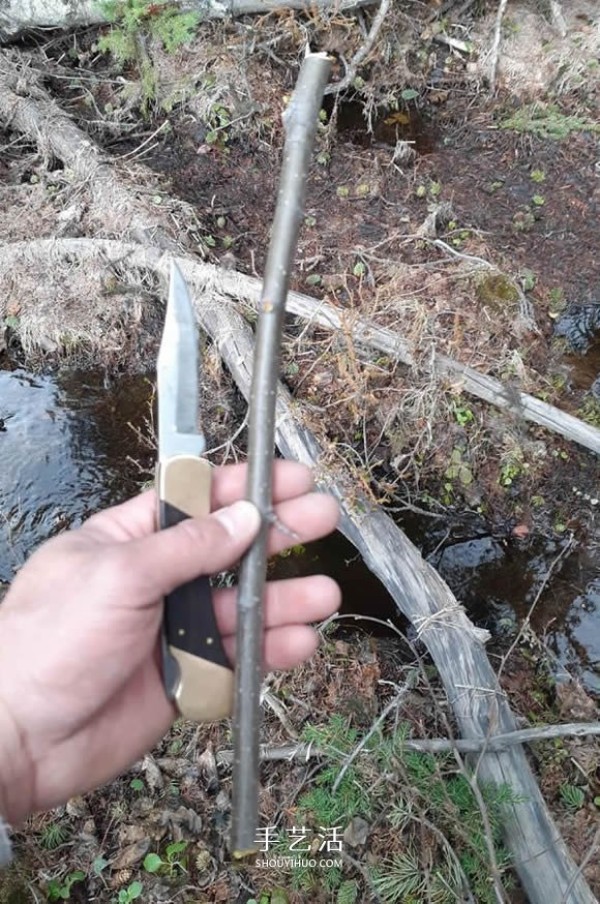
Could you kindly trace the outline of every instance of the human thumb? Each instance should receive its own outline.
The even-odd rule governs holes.
[[[185,519],[176,525],[123,545],[120,549],[121,553],[127,559],[123,562],[125,583],[133,594],[144,601],[162,596],[198,576],[216,573],[232,566],[248,548],[258,533],[260,526],[260,515],[256,507],[248,501],[242,500],[200,519]]]

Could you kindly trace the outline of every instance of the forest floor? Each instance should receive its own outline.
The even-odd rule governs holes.
[[[524,550],[537,539],[598,549],[598,459],[583,448],[465,394],[459,379],[433,377],[428,364],[433,349],[502,381],[508,393],[527,392],[600,427],[600,289],[596,230],[600,208],[600,22],[594,3],[570,3],[564,36],[542,3],[509,3],[502,24],[495,91],[489,85],[497,3],[462,4],[467,12],[453,19],[452,4],[410,4],[410,14],[391,6],[371,50],[343,93],[329,93],[323,106],[291,288],[395,330],[412,344],[416,365],[408,368],[290,315],[284,343],[283,378],[315,431],[348,462],[373,499],[399,513],[419,510],[448,520],[464,512],[486,524],[496,539]],[[486,834],[463,760],[406,749],[403,738],[448,737],[454,722],[425,652],[398,628],[384,636],[334,632],[328,625],[316,658],[291,676],[269,676],[263,739],[270,749],[311,742],[323,756],[268,761],[264,767],[260,814],[269,830],[266,858],[310,850],[316,867],[274,865],[235,870],[228,862],[226,839],[230,810],[229,723],[200,728],[179,721],[157,750],[108,787],[31,820],[17,838],[18,860],[2,879],[1,904],[35,901],[267,902],[446,901],[494,901]],[[263,272],[276,198],[283,133],[281,117],[294,86],[303,41],[337,54],[337,78],[362,45],[374,16],[367,11],[326,16],[287,12],[199,26],[193,39],[170,53],[149,34],[124,61],[101,49],[106,28],[28,37],[5,52],[68,113],[186,254],[257,277]],[[161,328],[158,287],[116,267],[112,279],[69,263],[49,273],[46,258],[27,257],[17,268],[1,266],[0,279],[5,350],[34,368],[66,360],[105,368],[110,375],[152,372]],[[0,150],[1,242],[123,236],[119,210],[100,216],[88,186],[43,145],[14,132],[6,121]],[[597,742],[561,738],[532,745],[530,756],[546,800],[595,893],[600,894],[600,872],[595,855],[600,801]],[[489,651],[515,712],[531,725],[597,719],[597,703],[576,681],[558,681],[555,660],[543,639],[526,630],[506,660],[507,638],[496,638]],[[244,405],[209,348],[204,416],[213,445],[224,443],[240,426]],[[497,863],[510,901],[522,900],[497,828],[502,789],[485,793]],[[401,686],[403,703],[381,724],[376,719]],[[364,755],[341,767],[364,737]],[[244,455],[241,433],[234,452]]]

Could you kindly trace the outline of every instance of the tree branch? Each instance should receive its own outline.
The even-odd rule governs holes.
[[[302,66],[295,91],[284,117],[286,136],[280,185],[260,302],[250,401],[247,498],[257,506],[263,518],[258,537],[242,560],[239,577],[234,732],[233,810],[231,847],[234,857],[241,858],[255,851],[258,810],[258,778],[263,635],[262,618],[262,598],[266,579],[268,534],[272,504],[271,474],[274,451],[276,397],[279,375],[281,338],[290,273],[293,267],[310,160],[324,88],[330,72],[331,60],[325,53],[308,53]]]

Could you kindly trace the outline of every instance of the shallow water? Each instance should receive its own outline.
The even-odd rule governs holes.
[[[102,375],[72,371],[58,376],[34,375],[22,370],[0,372],[0,581],[10,581],[15,571],[38,544],[66,527],[79,524],[87,516],[105,506],[134,494],[140,481],[140,471],[130,459],[143,460],[149,453],[132,428],[143,429],[149,410],[150,384],[142,378],[123,378],[109,391],[104,387]]]

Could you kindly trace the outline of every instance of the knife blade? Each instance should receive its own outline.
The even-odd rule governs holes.
[[[198,333],[194,311],[186,283],[177,265],[172,262],[168,298],[163,332],[157,362],[158,428],[159,451],[156,481],[159,504],[158,521],[159,529],[166,529],[187,518],[207,516],[210,511],[211,485],[211,465],[202,455],[206,446],[204,435],[198,426],[199,370]],[[216,720],[230,714],[233,706],[233,674],[224,651],[214,612],[209,577],[201,576],[177,588],[165,598],[161,637],[163,677],[166,693],[176,704],[182,716],[200,722]]]

